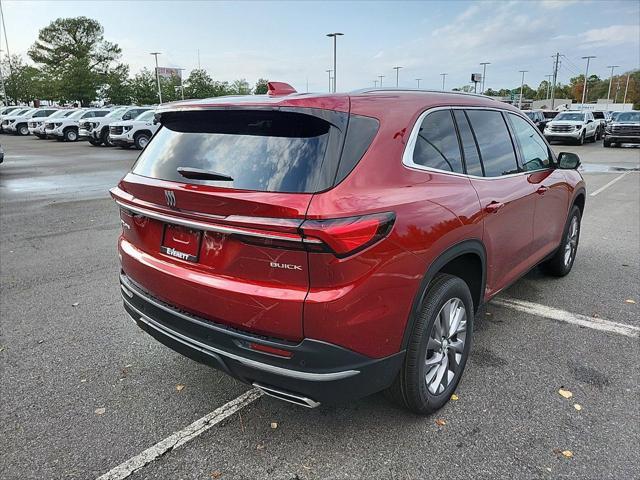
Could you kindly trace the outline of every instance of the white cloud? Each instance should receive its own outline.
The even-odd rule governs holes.
[[[600,47],[605,46],[613,46],[628,43],[633,43],[637,44],[640,38],[640,25],[613,25],[602,28],[589,30],[580,35],[589,47],[596,46]]]
[[[546,9],[561,9],[574,4],[578,3],[578,0],[542,0],[540,3],[541,6]]]

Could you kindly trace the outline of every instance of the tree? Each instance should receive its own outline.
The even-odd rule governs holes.
[[[185,98],[199,99],[214,96],[215,86],[213,79],[209,76],[205,70],[201,69],[193,69],[190,73],[185,83]]]
[[[95,20],[84,17],[59,18],[40,30],[37,41],[29,48],[28,56],[36,63],[42,65],[42,69],[57,80],[56,84],[60,87],[59,98],[69,100],[79,100],[84,107],[96,98],[98,89],[103,82],[104,75],[108,75],[121,53],[121,49],[115,44],[105,40],[103,27]]]
[[[149,69],[145,68],[134,76],[130,81],[130,85],[131,99],[134,104],[145,105],[158,103],[158,98],[156,81],[155,76]]]
[[[99,89],[98,96],[105,104],[118,105],[125,105],[130,103],[132,94],[131,89],[131,84],[129,78],[129,66],[121,63],[109,72],[102,76],[103,84]]]
[[[230,93],[236,95],[247,95],[251,94],[251,89],[249,83],[244,79],[239,79],[234,81],[231,85],[230,89]]]
[[[160,83],[162,95],[162,102],[170,102],[180,100],[182,99],[180,88],[181,83],[180,76],[174,75],[168,78],[166,77],[160,77]],[[154,103],[158,103],[157,98]]]
[[[268,91],[268,80],[261,78],[256,82],[256,84],[253,93],[257,95],[260,94],[266,94]]]
[[[11,55],[11,68],[9,68],[9,62],[7,58],[3,58],[1,66],[4,78],[5,90],[8,99],[15,104],[20,103],[25,103],[29,104],[35,100],[40,98],[42,85],[40,81],[41,72],[36,68],[25,63],[20,55]]]

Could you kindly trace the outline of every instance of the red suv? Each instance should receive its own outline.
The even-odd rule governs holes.
[[[416,412],[429,413],[443,406],[457,386],[470,352],[474,315],[480,306],[538,264],[553,276],[567,275],[575,258],[586,190],[576,154],[564,153],[556,157],[531,121],[516,108],[479,95],[420,91],[378,90],[339,94],[298,94],[286,84],[271,83],[266,96],[226,97],[165,105],[156,116],[161,126],[130,171],[111,192],[120,209],[123,230],[119,239],[120,279],[125,308],[139,326],[162,343],[195,360],[211,365],[280,399],[311,407],[323,402],[343,402],[384,390],[402,405]]]

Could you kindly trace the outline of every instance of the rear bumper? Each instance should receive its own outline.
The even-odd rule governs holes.
[[[381,359],[373,359],[335,345],[311,339],[305,339],[298,343],[289,342],[253,335],[226,327],[185,313],[158,300],[135,284],[126,275],[120,274],[121,290],[125,309],[138,326],[163,344],[192,359],[220,370],[244,382],[261,386],[268,394],[270,389],[281,394],[276,396],[284,399],[286,392],[294,397],[309,399],[308,406],[314,406],[318,403],[340,403],[363,397],[388,387],[393,381],[399,370],[404,357],[404,351]],[[287,358],[255,351],[248,347],[253,343],[291,352],[291,357]]]

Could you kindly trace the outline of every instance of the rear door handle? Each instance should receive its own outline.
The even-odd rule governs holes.
[[[548,191],[549,189],[548,187],[544,186],[540,186],[535,192],[541,195],[542,195]]]
[[[486,212],[489,213],[497,213],[499,209],[501,209],[504,205],[504,203],[494,201],[485,207]]]

